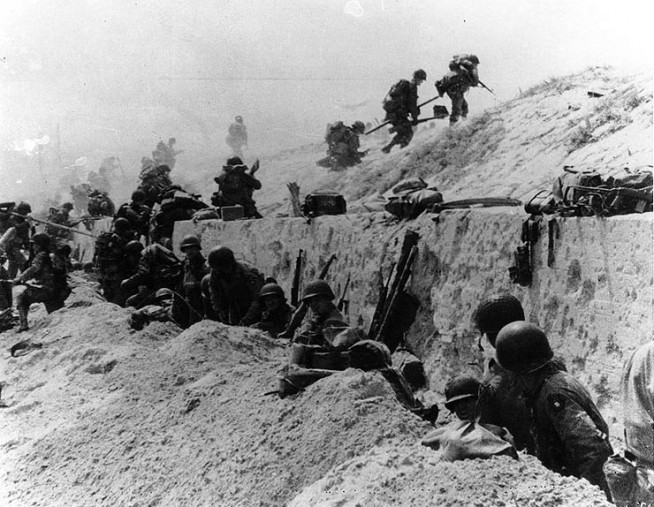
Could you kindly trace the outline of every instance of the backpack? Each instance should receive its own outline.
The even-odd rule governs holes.
[[[95,249],[94,258],[98,264],[106,264],[119,261],[122,256],[122,249],[118,243],[114,239],[114,233],[109,231],[105,231],[98,236],[95,243]]]
[[[580,198],[590,193],[588,190],[577,188],[578,187],[594,188],[602,186],[603,183],[600,174],[594,171],[576,171],[569,166],[564,166],[564,172],[554,183],[552,192],[557,202],[570,206],[577,204]]]
[[[323,215],[338,215],[346,213],[346,201],[342,195],[334,192],[325,192],[323,193],[315,193],[307,195],[302,206],[302,213],[308,217],[315,217]]]
[[[230,193],[237,192],[245,188],[245,180],[243,171],[240,170],[233,169],[225,172],[225,177],[220,185],[220,191]]]
[[[402,79],[393,85],[390,89],[383,101],[383,109],[387,112],[391,113],[394,112],[401,107],[404,101],[406,93],[410,86],[410,83],[406,80]]]
[[[165,212],[175,208],[179,208],[193,210],[201,209],[207,207],[206,204],[199,200],[199,196],[190,193],[178,187],[177,188],[173,187],[164,191],[160,195],[161,210]]]
[[[342,142],[344,139],[344,131],[345,127],[342,121],[338,121],[330,126],[327,133],[325,140],[329,146],[331,146],[336,143]]]

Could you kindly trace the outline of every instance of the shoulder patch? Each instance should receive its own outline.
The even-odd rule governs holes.
[[[547,402],[550,410],[554,412],[558,412],[562,411],[565,407],[566,400],[564,396],[560,394],[552,394],[547,397]]]

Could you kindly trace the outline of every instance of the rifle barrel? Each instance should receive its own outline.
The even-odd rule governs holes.
[[[364,132],[364,135],[367,135],[380,129],[391,122],[388,120],[370,130],[366,132]],[[441,95],[434,97],[418,105],[419,108],[441,97],[439,96]],[[434,118],[430,118],[428,119],[432,119]]]
[[[59,229],[69,231],[78,234],[84,235],[96,239],[96,236],[92,235],[92,234],[59,224],[57,224],[47,221],[35,218],[28,215],[22,215],[18,213],[12,212],[8,212],[8,214],[15,216],[24,218],[34,222],[46,225],[49,225]]]

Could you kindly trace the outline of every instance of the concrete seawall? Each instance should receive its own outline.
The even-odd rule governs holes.
[[[470,318],[481,297],[500,291],[508,291],[522,301],[529,319],[545,329],[554,347],[566,360],[570,371],[579,376],[591,390],[601,406],[620,420],[616,396],[623,362],[637,345],[652,338],[654,326],[652,293],[654,256],[651,213],[608,218],[557,218],[558,231],[550,249],[546,216],[540,226],[541,236],[534,249],[533,283],[529,288],[510,283],[508,273],[526,216],[520,207],[490,209],[447,211],[437,215],[423,215],[417,220],[399,225],[385,213],[376,213],[317,218],[309,223],[300,218],[223,222],[219,221],[179,222],[175,229],[175,246],[186,233],[201,236],[204,253],[217,244],[230,246],[239,258],[247,260],[269,276],[274,276],[288,293],[299,248],[306,254],[305,283],[314,277],[333,252],[338,256],[327,278],[337,294],[350,275],[350,322],[368,327],[377,298],[378,271],[381,265],[385,278],[398,254],[406,228],[420,233],[419,254],[414,265],[411,290],[423,302],[417,319],[407,338],[427,365],[432,389],[440,392],[449,375],[463,371],[480,374],[477,337]],[[554,252],[554,262],[548,267],[548,254]]]

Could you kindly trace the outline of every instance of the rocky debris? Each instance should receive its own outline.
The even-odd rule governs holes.
[[[548,507],[571,506],[579,507],[612,505],[598,488],[584,481],[559,475],[543,468],[535,458],[521,453],[520,462],[508,457],[496,457],[486,460],[477,459],[452,462],[442,461],[439,452],[415,444],[411,446],[377,447],[332,469],[319,481],[307,488],[289,503],[289,507],[317,506],[324,507],[351,506],[399,506],[432,505],[442,507],[477,506],[513,506]]]

